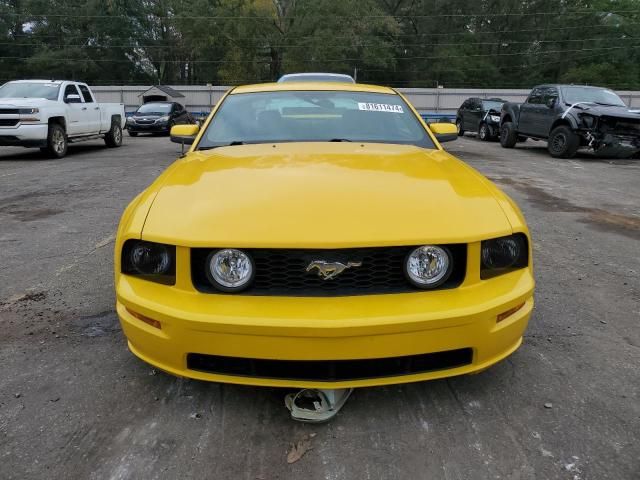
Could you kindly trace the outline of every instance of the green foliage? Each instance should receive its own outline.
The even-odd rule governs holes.
[[[93,84],[236,84],[276,80],[283,73],[305,71],[357,72],[358,81],[404,87],[528,87],[541,82],[593,83],[620,89],[637,89],[640,85],[640,11],[638,0],[115,0],[88,0],[81,4],[72,4],[67,0],[0,0],[0,81],[29,77],[82,79]]]

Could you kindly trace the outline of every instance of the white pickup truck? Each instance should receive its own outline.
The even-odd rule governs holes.
[[[124,104],[110,103],[97,103],[89,87],[83,83],[68,81],[30,80],[20,80],[6,83],[0,87],[0,146],[40,147],[42,151],[55,158],[61,158],[66,154],[68,143],[97,138],[103,138],[108,147],[119,147],[122,143],[122,131],[125,121]]]

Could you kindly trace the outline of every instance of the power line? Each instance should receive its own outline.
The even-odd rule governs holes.
[[[531,67],[564,64],[568,63],[568,59],[563,59],[559,60],[555,60],[517,65],[509,65],[504,67],[510,70],[519,69],[530,69]],[[458,72],[467,73],[477,71],[487,72],[487,67],[471,68],[465,66],[457,69],[438,68],[437,72]],[[571,58],[572,62],[579,62],[587,60],[592,60],[601,56],[610,54],[610,52],[603,52]],[[394,70],[388,68],[386,69],[359,68],[358,72],[374,72],[395,73]],[[406,74],[419,74],[423,73],[423,70],[403,70],[399,73]],[[499,64],[492,67],[498,70],[502,68]]]
[[[631,13],[637,14],[639,10],[611,10],[607,11],[585,10],[577,10],[573,11],[532,12],[512,13],[484,13],[450,14],[404,15],[379,14],[375,15],[347,15],[325,14],[324,17],[337,18],[370,19],[401,18],[417,19],[436,18],[458,18],[481,17],[487,18],[498,17],[522,17],[570,15],[581,16],[605,15]],[[175,15],[164,16],[149,14],[148,16],[154,19],[173,20],[265,20],[274,21],[277,17],[271,16],[223,15],[209,16]],[[113,19],[132,18],[132,15],[114,14],[79,14],[76,12],[68,13],[31,14],[27,13],[8,12],[4,15],[33,18],[68,18]],[[307,16],[304,14],[298,15],[288,15],[282,18],[290,19]]]
[[[456,58],[470,58],[485,57],[508,56],[532,56],[563,53],[573,53],[586,51],[615,50],[630,48],[638,48],[640,45],[634,45],[630,46],[586,48],[565,50],[553,50],[524,52],[482,54],[449,55],[441,56],[422,56],[390,57],[389,60],[397,60],[401,61],[412,60],[444,60]],[[240,60],[187,60],[164,59],[159,61],[162,63],[186,64],[184,63],[199,64],[249,63],[270,63],[270,60],[258,60],[254,59]],[[74,62],[83,61],[117,63],[129,63],[135,61],[131,59],[124,60],[118,59],[90,59],[68,58],[55,58],[56,61],[63,61]],[[312,63],[316,64],[323,63],[354,62],[361,62],[362,58],[343,58],[339,59],[324,59],[298,60],[299,63]],[[24,59],[24,57],[18,56],[0,56],[0,59]],[[152,58],[146,60],[153,62]]]
[[[398,34],[385,35],[385,38],[416,37],[441,36],[464,35],[493,35],[509,33],[517,33],[554,32],[581,29],[579,30],[598,28],[612,28],[619,29],[623,27],[640,25],[640,22],[628,22],[623,24],[609,25],[599,24],[572,26],[561,26],[549,28],[509,30],[477,31],[466,30],[461,32],[446,32]],[[66,38],[96,38],[86,34],[75,34],[71,35],[65,32],[57,34],[44,34],[36,33],[11,35],[15,38],[23,37],[28,38],[59,38],[63,36]],[[238,41],[264,41],[266,37],[236,37],[231,40]],[[210,34],[202,35],[195,35],[191,33],[188,36],[179,38],[190,40],[204,38],[210,38]],[[122,39],[129,40],[132,36],[119,36],[103,35],[111,40]],[[344,38],[353,38],[353,35],[332,35],[333,39]],[[293,39],[309,37],[292,35],[286,37]]]
[[[597,37],[595,38],[552,40],[542,40],[514,41],[506,40],[498,42],[467,42],[447,43],[449,42],[437,43],[401,44],[397,46],[406,48],[435,46],[499,46],[522,45],[544,44],[553,43],[567,43],[590,42],[605,41],[612,40],[617,42],[624,41],[638,41],[638,38],[628,37]],[[19,46],[39,46],[43,45],[48,47],[63,48],[67,47],[76,48],[140,48],[144,49],[157,48],[180,48],[180,45],[172,44],[141,45],[137,44],[122,45],[104,44],[99,45],[83,44],[19,43],[11,42],[0,42],[0,45]],[[255,48],[309,48],[310,44],[301,44],[297,45],[285,44],[268,44],[263,47],[256,46]],[[362,48],[371,47],[377,47],[381,44],[364,44],[352,43],[354,44],[327,45],[323,44],[322,47],[330,48],[349,47],[358,47]]]

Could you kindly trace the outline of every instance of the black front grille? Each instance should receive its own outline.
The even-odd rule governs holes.
[[[4,114],[17,115],[19,114],[19,110],[17,109],[12,109],[0,108],[0,115]]]
[[[140,125],[150,125],[155,123],[155,120],[148,120],[136,119],[135,122]]]
[[[4,127],[11,126],[15,126],[20,121],[17,119],[0,119],[0,126]]]
[[[187,357],[187,369],[223,375],[285,380],[300,380],[324,382],[346,381],[401,376],[455,368],[472,363],[472,348],[453,350],[408,356],[373,359],[341,360],[274,360],[233,357],[189,353]]]
[[[383,247],[348,249],[243,249],[253,259],[255,267],[255,279],[248,289],[236,294],[272,296],[340,296],[410,292],[419,291],[406,278],[404,272],[405,258],[416,246]],[[192,277],[195,288],[204,293],[221,293],[211,284],[206,275],[207,256],[218,249],[193,249],[191,257]],[[446,245],[453,257],[453,270],[448,280],[437,289],[456,288],[464,280],[466,265],[466,245],[462,244]],[[334,278],[327,280],[319,277],[316,270],[307,271],[307,267],[315,260],[346,263],[351,262],[361,262],[361,266],[348,268]]]

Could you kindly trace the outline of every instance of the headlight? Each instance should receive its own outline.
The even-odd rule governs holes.
[[[511,268],[520,268],[528,265],[528,248],[526,235],[519,233],[514,235],[483,241],[481,245],[481,278],[486,278]]]
[[[498,123],[500,122],[500,116],[494,115],[490,115],[490,118],[493,122]]]
[[[212,284],[219,290],[230,292],[235,292],[243,290],[249,286],[254,276],[254,268],[253,263],[250,257],[242,251],[234,249],[224,249],[210,254],[207,259],[207,275]]]
[[[414,286],[425,289],[437,287],[446,281],[449,277],[451,273],[453,265],[449,252],[445,249],[441,247],[432,245],[425,245],[415,249],[407,256],[405,268],[405,272],[407,277]]]
[[[126,123],[135,123],[135,119],[134,121],[133,117],[127,117],[126,119]]]
[[[585,114],[581,114],[581,118],[583,125],[587,128],[593,128],[595,124],[595,117],[591,115]]]
[[[128,240],[124,245],[122,253],[122,272],[128,274],[148,277],[148,279],[171,284],[175,283],[175,247],[168,245],[158,243],[136,240]]]
[[[37,108],[20,108],[19,110],[19,114],[22,115],[31,115],[39,113],[39,109]]]
[[[168,116],[162,116],[156,120],[156,123],[165,123],[169,121],[170,117]]]

